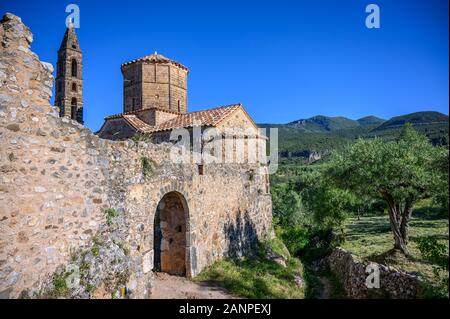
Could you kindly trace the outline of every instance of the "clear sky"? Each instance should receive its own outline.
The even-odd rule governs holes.
[[[444,0],[337,0],[263,1],[211,0],[155,1],[151,0],[103,1],[50,1],[0,0],[0,13],[11,12],[21,17],[34,33],[33,50],[44,60],[56,64],[56,54],[65,31],[66,4],[77,3],[81,11],[81,27],[77,32],[84,55],[84,98],[85,124],[94,131],[101,126],[104,116],[122,112],[122,80],[120,64],[156,51],[189,67],[189,110],[193,111],[238,102],[242,102],[255,121],[261,123],[283,123],[320,114],[332,116],[341,115],[356,119],[370,114],[385,118],[418,111],[433,110],[448,114],[449,84],[448,1]],[[377,3],[381,10],[381,29],[367,29],[365,25],[365,6],[371,3]]]

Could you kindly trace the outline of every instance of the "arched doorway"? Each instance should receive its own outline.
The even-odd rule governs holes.
[[[186,252],[187,251],[188,233],[187,229],[188,207],[185,198],[179,192],[170,192],[165,195],[159,203],[155,214],[154,227],[154,271],[160,271],[175,275],[185,276],[187,272],[189,257]]]

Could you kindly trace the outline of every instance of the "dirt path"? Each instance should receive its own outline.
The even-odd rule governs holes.
[[[172,276],[165,273],[155,273],[154,284],[152,291],[151,299],[233,299],[234,297],[227,293],[226,289],[210,284],[193,282],[183,277]]]

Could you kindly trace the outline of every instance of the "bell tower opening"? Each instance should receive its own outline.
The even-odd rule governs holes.
[[[75,78],[79,75],[76,74],[78,74],[77,69],[78,68],[76,59],[72,59],[71,64],[71,73],[72,77],[76,77]]]

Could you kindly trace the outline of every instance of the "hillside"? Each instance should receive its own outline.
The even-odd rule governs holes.
[[[394,117],[386,121],[373,115],[354,120],[343,117],[329,117],[321,115],[316,116],[306,119],[297,120],[286,124],[259,124],[258,126],[263,128],[274,127],[278,128],[279,153],[282,158],[301,158],[307,162],[311,162],[334,150],[338,150],[359,138],[370,138],[379,137],[388,140],[392,139],[398,136],[402,127],[406,123],[411,123],[415,129],[427,136],[434,145],[448,145],[448,132],[449,118],[447,115],[437,112],[418,112]]]
[[[375,116],[367,116],[357,120],[357,121],[360,125],[361,126],[378,126],[385,122],[385,120],[377,117]]]
[[[287,126],[306,132],[316,133],[321,132],[330,132],[338,130],[343,129],[353,128],[359,126],[359,122],[343,117],[329,117],[321,115],[317,115],[308,119],[301,119],[287,124]]]
[[[418,112],[400,116],[394,117],[378,126],[374,131],[379,131],[383,130],[396,128],[401,127],[406,123],[410,123],[414,125],[425,125],[444,124],[448,125],[449,119],[447,115],[437,112],[433,112]]]

